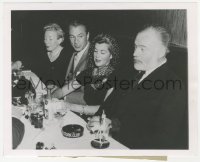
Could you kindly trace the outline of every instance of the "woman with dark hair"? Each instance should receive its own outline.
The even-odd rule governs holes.
[[[91,45],[89,52],[90,56],[87,69],[84,71],[77,75],[76,79],[59,89],[53,92],[52,96],[56,98],[62,98],[73,91],[78,88],[82,85],[84,86],[84,99],[87,105],[69,104],[71,103],[66,102],[67,106],[68,107],[73,111],[81,113],[81,114],[92,115],[98,110],[99,106],[105,99],[108,90],[112,88],[112,81],[111,77],[115,69],[118,62],[119,54],[119,47],[116,41],[112,36],[105,34],[98,34],[94,39]]]

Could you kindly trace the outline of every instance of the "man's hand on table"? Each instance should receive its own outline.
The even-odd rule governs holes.
[[[63,93],[61,88],[57,88],[52,91],[51,92],[52,98],[58,98],[59,99],[63,97]]]

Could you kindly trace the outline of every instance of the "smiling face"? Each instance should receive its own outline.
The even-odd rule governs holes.
[[[44,41],[47,51],[50,52],[54,51],[59,45],[60,47],[60,45],[62,41],[62,40],[60,37],[59,39],[56,31],[48,30],[46,31],[45,32],[44,37]]]
[[[94,61],[96,66],[99,67],[105,66],[109,64],[111,59],[112,59],[112,56],[109,50],[109,45],[105,43],[100,43],[102,44],[97,43],[95,44],[94,57]]]
[[[86,30],[85,26],[81,25],[77,26],[70,26],[69,29],[69,37],[71,44],[75,51],[79,52],[80,51],[84,49],[88,42],[89,38],[89,33],[86,33]]]
[[[134,66],[136,70],[139,70],[146,71],[158,66],[159,62],[160,64],[161,57],[162,59],[165,55],[166,49],[162,43],[160,35],[155,30],[151,29],[146,29],[148,30],[143,31],[137,35],[136,39],[135,40],[135,50],[133,55],[134,57]]]

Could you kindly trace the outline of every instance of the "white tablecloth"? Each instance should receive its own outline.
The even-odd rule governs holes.
[[[22,121],[25,125],[25,134],[23,139],[21,143],[18,147],[17,149],[36,149],[36,143],[39,142],[43,142],[45,146],[46,147],[50,148],[55,145],[56,149],[95,149],[91,146],[91,142],[94,138],[94,135],[90,134],[86,127],[86,122],[81,118],[77,115],[70,111],[68,111],[66,115],[63,118],[63,120],[58,120],[50,122],[44,129],[37,129],[32,126],[29,120],[22,117]],[[63,136],[61,132],[62,127],[68,124],[78,124],[84,127],[84,132],[82,137],[76,138],[68,138]],[[106,149],[129,149],[115,140],[110,137],[108,139],[109,143],[110,141],[110,146]]]
[[[68,111],[66,115],[63,118],[63,120],[59,120],[51,122],[47,125],[44,124],[44,129],[37,129],[30,123],[29,119],[25,119],[24,116],[20,119],[25,125],[25,132],[24,137],[21,143],[18,147],[17,149],[36,149],[36,143],[39,142],[43,142],[45,146],[46,147],[50,148],[54,146],[58,149],[94,149],[91,145],[91,141],[95,138],[94,135],[90,134],[90,133],[86,127],[86,123],[82,118],[70,111]],[[82,126],[83,126],[84,130],[83,136],[78,138],[69,138],[65,137],[62,135],[61,130],[64,125],[68,125],[69,124],[78,124]],[[24,75],[26,79],[30,80],[35,88],[36,92],[36,94],[41,93],[46,94],[45,86],[40,80],[37,75],[30,71],[24,71],[23,74]],[[110,142],[110,146],[106,149],[128,149],[128,148],[124,146],[109,136],[108,141]]]

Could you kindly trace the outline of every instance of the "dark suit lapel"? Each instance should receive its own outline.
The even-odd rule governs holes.
[[[135,78],[133,83],[132,88],[135,88],[138,84],[139,86],[139,82],[142,77],[143,76],[145,72],[143,71],[141,71],[141,72],[137,74]]]
[[[145,78],[138,84],[137,83],[136,88],[142,89],[141,88],[145,89],[143,88],[145,87],[141,87],[149,83],[152,83],[156,81],[157,80],[165,80],[165,76],[167,71],[168,71],[168,68],[167,63],[165,63],[156,69]],[[147,82],[145,83],[143,82]]]
[[[156,69],[145,78],[139,83],[138,83],[134,85],[134,84],[136,81],[136,79],[135,79],[137,76],[134,78],[134,82],[131,88],[124,93],[120,97],[121,100],[125,100],[126,105],[124,105],[124,107],[128,107],[132,108],[132,106],[128,104],[132,102],[131,100],[133,99],[136,100],[136,101],[141,99],[142,103],[147,101],[142,101],[145,98],[140,98],[140,96],[144,97],[145,95],[143,94],[149,95],[153,97],[153,95],[157,95],[159,91],[154,88],[153,85],[154,81],[159,80],[157,79],[161,80],[160,79],[164,81],[167,69],[166,63]],[[123,109],[119,109],[119,114],[126,113],[127,110]],[[132,96],[132,98],[129,97]]]

